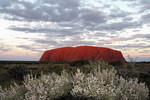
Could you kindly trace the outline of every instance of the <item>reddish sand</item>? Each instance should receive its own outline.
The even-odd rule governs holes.
[[[121,52],[119,51],[108,48],[102,47],[86,46],[80,46],[76,47],[66,47],[54,49],[46,51],[45,51],[40,60],[41,61],[68,61],[85,60],[89,60],[100,61],[100,60],[108,62],[117,61],[126,62],[126,61],[123,56]]]

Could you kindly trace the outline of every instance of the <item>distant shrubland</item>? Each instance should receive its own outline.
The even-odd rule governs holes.
[[[0,94],[1,100],[146,100],[148,99],[149,91],[148,87],[146,86],[144,82],[139,82],[138,78],[132,77],[126,77],[123,75],[128,73],[128,70],[122,70],[125,66],[129,66],[126,63],[123,67],[119,69],[120,64],[116,66],[116,68],[109,64],[104,62],[89,62],[87,63],[86,63],[81,66],[74,64],[72,64],[76,66],[72,67],[67,63],[62,64],[62,63],[57,64],[52,63],[46,64],[40,64],[39,63],[38,68],[32,65],[33,66],[22,67],[22,68],[27,70],[28,75],[27,76],[25,71],[24,73],[20,67],[15,67],[16,65],[9,70],[11,73],[16,73],[23,72],[24,78],[21,84],[14,82],[8,88],[2,87],[0,89]],[[15,72],[14,69],[17,68],[21,70],[19,72]],[[31,70],[29,74],[28,70],[29,68],[33,68],[35,70]],[[37,72],[34,71],[37,70],[41,70]],[[121,72],[125,74],[118,74]],[[137,70],[133,70],[134,73]],[[138,69],[138,64],[137,67]],[[39,74],[34,74],[37,73]]]

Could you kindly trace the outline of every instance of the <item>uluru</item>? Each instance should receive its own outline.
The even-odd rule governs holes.
[[[126,62],[126,61],[121,52],[121,51],[116,50],[109,48],[104,47],[88,46],[78,46],[76,47],[66,47],[58,48],[50,50],[45,51],[40,59],[40,61],[50,61],[54,62],[61,61],[69,61],[86,60],[101,61],[110,62],[117,61]]]

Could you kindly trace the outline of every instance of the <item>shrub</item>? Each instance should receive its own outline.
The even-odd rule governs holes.
[[[90,61],[90,63],[86,65],[83,66],[83,71],[87,73],[89,73],[93,71],[93,70],[98,68],[103,69],[112,69],[113,67],[113,66],[107,63],[102,61],[100,62],[96,62]]]
[[[71,92],[71,94],[75,97],[91,97],[100,100],[147,100],[148,96],[148,92],[149,92],[148,88],[146,87],[144,83],[138,83],[138,80],[136,79],[130,79],[126,80],[123,78],[116,75],[116,71],[112,68],[113,69],[104,69],[99,65],[98,65],[94,67],[93,72],[89,73],[90,74],[85,74],[79,70],[78,70],[73,79],[73,88]]]
[[[11,77],[18,80],[23,80],[24,76],[28,74],[29,72],[29,68],[27,68],[27,67],[23,65],[18,65],[20,66],[15,66],[9,70],[8,69],[8,73],[12,76]]]
[[[28,75],[25,79],[25,80],[24,84],[26,89],[27,89],[27,93],[25,93],[25,100],[52,100],[56,98],[58,98],[62,96],[64,96],[68,94],[70,90],[69,90],[71,87],[68,74],[67,75],[64,71],[61,75],[59,75],[55,73],[54,73],[47,75],[42,75],[39,79],[35,79],[37,78],[32,76],[33,75]]]
[[[66,99],[69,100],[120,100],[147,100],[149,91],[147,87],[146,87],[144,83],[139,83],[137,79],[129,79],[125,80],[125,79],[116,75],[116,71],[112,68],[107,68],[109,65],[105,63],[101,63],[97,62],[99,63],[91,63],[88,67],[94,66],[93,67],[93,69],[91,69],[90,73],[84,73],[80,70],[78,68],[76,74],[69,74],[63,71],[61,75],[55,74],[57,73],[52,73],[48,75],[41,75],[41,77],[37,78],[31,74],[32,75],[27,75],[24,80],[24,86],[20,86],[16,84],[15,84],[14,88],[12,85],[10,89],[1,89],[0,87],[0,94],[1,100],[60,100],[64,99],[64,100],[69,97],[71,99]]]
[[[53,72],[54,72],[60,75],[62,73],[63,69],[63,67],[61,66],[54,66],[53,68]]]
[[[81,66],[89,64],[91,62],[88,60],[76,60],[78,61],[74,61],[70,62],[70,66]]]
[[[123,64],[123,62],[119,61],[113,61],[108,63],[111,65],[116,66],[122,66]]]
[[[26,89],[25,88],[21,88],[20,86],[15,83],[14,84],[12,87],[11,85],[9,89],[2,89],[0,85],[0,100],[24,100],[24,95],[26,91]]]
[[[67,75],[64,71],[61,75],[54,73],[47,75],[41,75],[41,77],[37,79],[35,76],[31,75],[27,75],[24,80],[24,85],[20,87],[19,85],[15,84],[15,86],[10,86],[12,87],[8,89],[4,89],[0,88],[0,94],[1,100],[51,100],[64,96],[68,95],[71,88],[71,84],[70,83],[68,73]]]

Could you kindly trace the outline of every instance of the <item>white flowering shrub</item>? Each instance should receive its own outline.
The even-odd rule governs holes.
[[[61,75],[55,74],[57,73],[52,73],[48,75],[41,75],[41,77],[37,78],[32,75],[27,75],[24,79],[24,85],[22,86],[15,84],[8,89],[2,89],[0,86],[0,100],[52,100],[67,96],[68,95],[73,98],[78,98],[76,99],[78,100],[84,97],[88,98],[85,100],[147,100],[149,91],[145,84],[143,83],[139,83],[137,79],[130,79],[126,80],[120,76],[116,75],[116,71],[108,65],[103,62],[101,63],[92,63],[89,65],[84,66],[91,69],[90,73],[84,73],[80,70],[78,68],[76,74],[69,74],[64,71],[63,71]],[[67,100],[71,100],[72,99],[67,99]],[[92,67],[93,65],[93,68],[89,68]]]
[[[70,82],[68,77],[69,77],[67,73],[65,72],[64,72],[60,75],[59,75],[55,73],[54,73],[47,75],[43,75],[39,78],[37,79],[32,76],[30,76],[28,75],[25,79],[25,83],[24,83],[26,90],[27,88],[27,93],[25,93],[25,99],[28,100],[52,100],[56,98],[60,98],[59,97],[67,95],[69,92],[71,87],[70,86]]]
[[[25,78],[24,85],[25,86],[21,87],[16,84],[13,88],[12,86],[10,87],[12,88],[3,90],[4,89],[0,88],[0,100],[51,100],[64,96],[68,95],[70,92],[71,86],[70,81],[71,83],[69,76],[70,75],[65,72],[64,72],[60,75],[54,73],[47,75],[41,75],[41,77],[39,78],[37,78],[32,75],[27,75]],[[20,96],[20,89],[24,89],[24,94],[23,92]]]
[[[27,89],[22,88],[18,85],[15,83],[14,84],[12,87],[11,85],[9,89],[2,89],[0,86],[0,100],[23,100],[24,98],[24,94],[26,90]]]
[[[136,79],[132,79],[126,80],[123,78],[116,75],[116,71],[112,68],[113,69],[104,69],[104,66],[102,69],[100,64],[96,66],[95,65],[92,72],[88,74],[85,74],[79,70],[77,70],[77,72],[73,78],[73,88],[71,92],[71,94],[75,97],[93,97],[94,99],[103,100],[147,100],[149,91],[147,87],[146,87],[144,83],[138,83],[138,80]],[[103,64],[104,65],[104,62]]]

